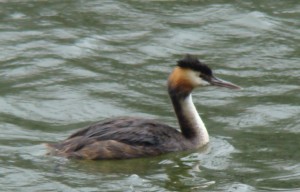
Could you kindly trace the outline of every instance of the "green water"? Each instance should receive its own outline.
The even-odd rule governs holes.
[[[300,191],[300,119],[299,90],[300,64],[300,3],[296,1],[98,1],[51,1],[14,0],[0,2],[0,172],[0,191],[72,191],[88,192],[97,191],[271,191]],[[193,96],[195,104],[209,131],[211,142],[206,148],[195,151],[175,153],[155,157],[121,161],[71,161],[57,157],[47,156],[43,143],[54,142],[64,139],[76,129],[91,123],[115,116],[135,116],[153,118],[177,127],[172,107],[166,92],[166,79],[176,62],[186,53],[194,54],[214,69],[216,75],[243,87],[243,91],[235,91],[210,87],[197,90]]]

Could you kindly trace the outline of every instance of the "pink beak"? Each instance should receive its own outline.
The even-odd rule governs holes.
[[[224,80],[217,78],[213,76],[210,81],[211,85],[222,87],[225,87],[231,89],[243,89],[239,86]]]

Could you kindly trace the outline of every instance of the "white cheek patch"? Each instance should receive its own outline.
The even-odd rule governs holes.
[[[188,75],[191,82],[196,86],[206,86],[210,85],[210,83],[200,77],[200,73],[198,72],[193,71],[189,71]]]
[[[211,84],[205,80],[204,81],[201,77],[199,78],[201,82],[200,85],[205,86],[209,86]]]

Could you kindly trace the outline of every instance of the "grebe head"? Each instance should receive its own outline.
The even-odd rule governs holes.
[[[214,76],[212,70],[205,64],[201,62],[195,57],[190,55],[186,55],[185,57],[177,62],[177,65],[169,77],[168,82],[169,92],[172,93],[182,94],[186,95],[190,93],[194,88],[202,86],[207,86],[211,85],[215,86],[224,87],[232,89],[241,89],[241,87],[229,82],[223,80]]]

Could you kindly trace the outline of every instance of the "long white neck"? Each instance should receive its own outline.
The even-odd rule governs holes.
[[[208,143],[209,139],[209,136],[206,128],[204,123],[199,115],[195,106],[192,100],[192,96],[190,93],[185,99],[181,101],[182,109],[184,115],[189,122],[190,126],[196,131],[196,135],[200,141],[200,142],[205,144]]]
[[[204,123],[200,117],[192,100],[192,96],[193,95],[189,94],[185,97],[171,97],[181,130],[183,135],[188,139],[189,139],[194,142],[198,146],[202,146],[208,143],[209,141],[209,136],[206,128]]]

